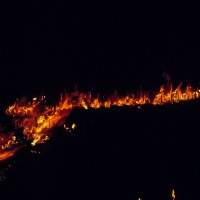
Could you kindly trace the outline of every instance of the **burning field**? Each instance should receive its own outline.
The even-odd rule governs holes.
[[[145,105],[160,106],[166,104],[170,104],[193,101],[200,97],[200,89],[194,88],[190,85],[187,85],[184,89],[181,82],[178,87],[174,88],[170,78],[167,74],[163,74],[167,81],[166,86],[161,86],[159,91],[151,93],[140,90],[135,94],[131,93],[121,97],[116,91],[112,95],[103,98],[98,95],[94,97],[91,92],[86,93],[82,93],[78,91],[63,94],[57,104],[49,106],[46,102],[46,96],[35,97],[30,100],[23,98],[21,100],[17,100],[13,105],[9,106],[5,113],[5,114],[12,117],[11,123],[13,127],[13,130],[5,134],[2,127],[0,138],[1,146],[0,160],[2,161],[7,159],[14,155],[16,151],[27,143],[23,141],[31,141],[29,142],[32,146],[43,143],[48,140],[50,136],[49,133],[54,127],[63,126],[66,130],[68,129],[65,124],[67,118],[73,110],[77,108],[90,109],[97,109],[117,107],[136,107],[140,110]],[[21,133],[21,137],[18,137],[16,132],[19,132],[20,129]],[[71,128],[75,129],[75,123]]]
[[[149,92],[139,90],[134,93],[129,93],[123,96],[116,92],[107,96],[95,95],[90,92],[84,93],[78,91],[62,94],[58,102],[53,105],[49,105],[46,96],[35,97],[31,99],[23,98],[8,107],[5,112],[8,127],[1,126],[0,143],[0,159],[2,167],[2,177],[7,176],[1,186],[5,189],[10,186],[15,193],[15,184],[20,184],[21,188],[31,194],[31,198],[38,198],[48,193],[43,189],[43,183],[47,189],[51,188],[56,190],[48,194],[57,197],[63,197],[68,198],[69,194],[75,198],[99,199],[103,198],[114,199],[127,199],[131,196],[135,199],[175,199],[175,190],[177,199],[190,199],[197,196],[197,186],[194,181],[197,177],[199,167],[198,116],[200,105],[200,88],[189,85],[184,86],[182,83],[174,87],[171,80],[166,74],[166,85],[161,86],[157,91]],[[37,188],[30,188],[26,183],[30,181]],[[58,183],[60,189],[54,189]],[[16,166],[11,169],[7,170],[12,165]]]

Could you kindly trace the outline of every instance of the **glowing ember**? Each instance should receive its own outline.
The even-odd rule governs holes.
[[[95,97],[92,96],[91,92],[86,93],[82,93],[78,91],[62,95],[59,101],[56,105],[50,106],[46,104],[46,97],[42,96],[38,98],[36,97],[29,101],[25,98],[18,100],[6,110],[6,114],[13,117],[14,131],[6,134],[1,130],[3,133],[0,134],[0,160],[5,160],[9,158],[15,154],[19,148],[25,145],[24,141],[30,141],[31,145],[35,145],[41,143],[43,143],[50,138],[50,133],[54,127],[60,126],[64,124],[65,120],[70,114],[73,109],[81,107],[85,109],[91,108],[96,109],[103,108],[109,108],[113,106],[136,106],[140,109],[143,104],[162,105],[168,103],[177,103],[181,101],[187,101],[199,98],[200,96],[200,90],[196,89],[189,85],[182,89],[182,83],[177,88],[173,89],[173,86],[169,77],[165,73],[165,77],[167,80],[166,86],[161,86],[159,91],[155,94],[151,94],[140,90],[138,95],[131,93],[124,96],[117,95],[117,92],[109,96],[108,96],[106,100],[102,100],[99,96]],[[17,139],[15,132],[22,131],[24,137],[18,137]],[[76,129],[76,124],[72,124],[71,129]],[[65,124],[64,129],[69,130],[69,128]]]
[[[73,123],[72,125],[72,129],[75,129],[76,126],[77,125]]]

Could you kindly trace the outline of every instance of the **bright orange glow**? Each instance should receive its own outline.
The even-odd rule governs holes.
[[[2,161],[6,160],[14,155],[19,149],[20,148],[16,148],[12,150],[0,151],[0,161]]]
[[[189,85],[182,89],[182,84],[178,84],[180,85],[174,89],[170,79],[170,82],[168,76],[166,81],[168,81],[166,86],[161,86],[158,92],[152,94],[140,90],[139,94],[130,93],[126,95],[121,96],[116,92],[108,97],[104,100],[98,96],[94,97],[91,92],[86,93],[82,93],[78,91],[71,93],[67,93],[61,96],[60,100],[56,105],[50,106],[46,104],[46,97],[44,96],[31,98],[33,99],[29,101],[25,98],[18,100],[6,110],[6,115],[12,116],[13,118],[14,131],[12,133],[2,134],[0,132],[0,160],[4,160],[12,156],[23,144],[22,139],[16,137],[15,130],[22,130],[25,139],[24,140],[28,140],[33,146],[37,144],[43,143],[49,139],[51,132],[53,128],[64,124],[66,118],[70,115],[71,111],[75,108],[82,108],[86,109],[93,108],[91,109],[110,108],[116,106],[122,107],[123,106],[136,106],[140,109],[142,105],[148,104],[155,105],[162,105],[168,103],[177,103],[181,101],[187,101],[197,99],[200,97],[200,90],[196,89]],[[72,124],[71,128],[75,129],[76,125]],[[67,131],[69,129],[64,125],[64,127]]]

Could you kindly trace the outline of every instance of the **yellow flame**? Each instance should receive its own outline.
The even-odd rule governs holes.
[[[72,125],[72,129],[75,129],[76,128],[76,124],[74,122]]]
[[[176,190],[172,189],[172,193],[171,197],[172,195],[172,200],[175,200],[175,191]]]

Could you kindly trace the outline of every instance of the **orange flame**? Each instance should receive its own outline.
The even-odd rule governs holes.
[[[184,89],[182,89],[182,83],[177,88],[173,89],[173,86],[169,76],[165,74],[165,78],[167,79],[167,86],[161,86],[159,91],[155,95],[142,91],[140,91],[138,95],[133,94],[135,93],[130,93],[124,96],[120,96],[117,92],[109,96],[108,96],[106,100],[102,100],[99,96],[93,97],[91,92],[86,93],[82,93],[78,91],[71,93],[67,93],[61,96],[60,100],[56,105],[52,106],[46,105],[46,97],[44,96],[37,98],[36,97],[29,101],[25,98],[18,100],[6,110],[6,114],[13,117],[13,124],[16,131],[22,129],[22,132],[26,140],[30,141],[33,146],[37,144],[43,143],[49,139],[51,130],[55,127],[60,126],[64,124],[66,119],[74,108],[81,107],[85,109],[93,108],[94,109],[105,108],[109,108],[113,106],[138,106],[139,109],[143,105],[147,104],[158,105],[162,105],[168,103],[177,103],[181,101],[187,101],[199,98],[200,96],[200,89],[195,89],[189,85]],[[14,132],[6,134],[0,134],[0,160],[4,160],[14,155],[17,151],[23,144],[22,140],[16,138],[16,134]],[[76,125],[72,125],[72,129],[74,129]]]
[[[13,155],[22,147],[18,146],[19,142],[16,138],[16,135],[15,137],[14,132],[11,133],[3,134],[0,135],[0,161],[3,161],[13,156]]]

